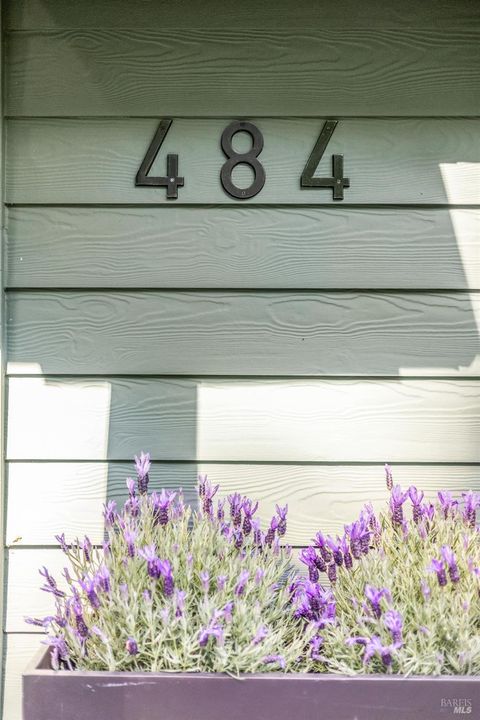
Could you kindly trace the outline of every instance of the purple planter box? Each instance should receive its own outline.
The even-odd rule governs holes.
[[[23,704],[24,720],[247,720],[372,720],[438,720],[444,718],[469,716],[473,719],[480,717],[480,678],[469,676],[420,677],[356,676],[269,673],[257,675],[244,675],[237,679],[225,674],[191,673],[94,672],[52,671],[48,649],[31,664],[23,676]]]

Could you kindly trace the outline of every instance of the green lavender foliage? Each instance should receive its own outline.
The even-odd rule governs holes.
[[[407,675],[480,675],[480,534],[475,522],[475,511],[479,497],[468,492],[463,512],[461,503],[445,501],[445,493],[439,493],[439,502],[401,510],[399,519],[398,504],[391,500],[389,509],[381,514],[376,523],[370,507],[363,517],[370,529],[370,546],[368,552],[353,562],[351,569],[346,569],[344,562],[337,570],[337,578],[333,588],[336,605],[336,621],[325,625],[321,632],[322,644],[315,662],[309,663],[308,669],[318,672],[344,673],[350,675],[368,673],[397,673]],[[389,627],[393,611],[402,626],[396,636]],[[375,595],[381,594],[376,613],[366,594]],[[398,487],[392,490],[401,501],[403,495]],[[438,572],[431,567],[432,559],[436,559]],[[444,557],[450,556],[450,566]]]
[[[163,493],[163,508],[159,515],[159,496],[133,492],[121,514],[107,508],[107,540],[102,548],[92,548],[88,540],[67,545],[64,536],[59,536],[70,570],[66,572],[67,594],[47,572],[45,589],[55,597],[56,609],[52,616],[41,620],[29,619],[31,623],[42,624],[48,634],[46,644],[53,646],[52,660],[55,667],[87,670],[176,671],[261,672],[294,670],[309,638],[289,601],[289,584],[292,578],[291,549],[280,547],[279,538],[262,533],[257,522],[251,530],[235,529],[230,518],[226,521],[218,518],[210,499],[205,504],[205,483],[203,479],[203,511],[185,507],[180,494],[174,500],[169,493]],[[159,562],[169,561],[170,569],[159,576],[154,561],[150,568],[141,548],[152,546]],[[207,492],[217,491],[207,483]]]

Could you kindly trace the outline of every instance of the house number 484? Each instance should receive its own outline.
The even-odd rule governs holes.
[[[246,121],[234,121],[227,126],[221,135],[221,148],[227,159],[220,169],[220,180],[225,192],[235,199],[243,200],[255,197],[262,189],[265,183],[266,174],[260,158],[264,142],[262,133],[253,123]],[[332,177],[314,177],[315,172],[337,125],[338,120],[327,120],[324,124],[319,136],[303,170],[300,180],[300,188],[332,188],[334,200],[344,200],[344,188],[350,187],[350,180],[343,175],[343,155],[335,153],[332,157]],[[178,200],[178,188],[184,187],[184,178],[178,175],[178,154],[167,154],[167,171],[165,176],[150,176],[149,173],[162,144],[172,123],[172,119],[164,119],[160,123],[136,175],[135,185],[139,187],[165,187],[167,199]],[[235,167],[243,164],[249,166],[253,172],[253,181],[247,188],[241,188],[234,184],[232,174]],[[247,152],[237,153],[233,148],[232,142],[234,135],[239,132],[246,132],[251,138],[251,148]]]

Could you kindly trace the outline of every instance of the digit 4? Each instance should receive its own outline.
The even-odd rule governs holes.
[[[306,164],[301,176],[301,188],[320,187],[333,188],[333,200],[344,200],[344,188],[350,187],[350,179],[343,176],[343,155],[335,153],[332,157],[332,167],[333,177],[323,178],[314,177],[314,174],[338,123],[338,120],[327,120],[324,124],[320,134]]]
[[[156,176],[150,177],[148,174],[154,162],[167,133],[172,123],[172,119],[164,119],[160,123],[136,175],[135,186],[140,187],[166,187],[166,195],[167,199],[178,199],[178,187],[184,187],[184,178],[177,175],[178,171],[178,154],[167,154],[167,176]]]

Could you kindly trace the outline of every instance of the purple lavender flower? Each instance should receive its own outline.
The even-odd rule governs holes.
[[[260,528],[260,523],[259,519],[255,518],[252,520],[253,536],[254,542],[257,547],[262,547],[264,542],[264,537],[262,532]]]
[[[158,560],[158,567],[163,578],[163,588],[164,592],[167,597],[172,595],[174,591],[174,581],[171,564],[168,560]]]
[[[252,529],[252,519],[254,515],[258,508],[258,502],[254,503],[249,499],[245,499],[243,502],[244,519],[242,528],[245,535],[249,535]]]
[[[458,501],[453,499],[452,494],[448,491],[439,491],[437,494],[443,514],[445,519],[447,519],[449,515],[454,516],[456,509],[458,505]]]
[[[448,546],[444,545],[441,549],[441,554],[444,561],[447,564],[450,578],[453,583],[458,583],[460,580],[460,576],[457,562],[454,551]]]
[[[157,579],[161,576],[162,572],[161,570],[159,558],[157,557],[155,545],[152,544],[138,550],[138,555],[147,561],[147,571],[150,577]]]
[[[369,548],[370,533],[363,517],[350,525],[345,527],[346,534],[350,539],[351,553],[354,559],[359,559],[363,553],[367,555]]]
[[[443,563],[439,560],[434,558],[428,567],[428,570],[436,573],[438,582],[441,587],[445,586],[447,583],[447,578],[445,570]]]
[[[412,486],[408,489],[408,494],[412,504],[413,508],[413,519],[416,525],[418,524],[423,514],[422,509],[422,503],[424,496],[424,491],[419,491],[416,487]]]
[[[116,502],[112,500],[107,503],[103,505],[103,514],[105,525],[108,528],[112,527],[116,520],[117,516],[117,509]]]
[[[263,658],[262,662],[265,664],[277,664],[283,669],[285,669],[286,665],[285,658],[281,655],[275,655],[271,654],[273,655],[268,655]]]
[[[279,537],[283,537],[285,535],[287,527],[287,519],[286,521],[288,510],[288,504],[282,508],[277,503],[276,507],[276,511],[278,516],[278,520],[277,533]]]
[[[66,666],[69,670],[73,670],[73,666],[71,662],[68,648],[63,636],[49,636],[46,640],[42,642],[52,648],[51,657],[52,668],[55,670],[59,670],[62,666]]]
[[[180,617],[183,615],[185,607],[186,592],[182,590],[177,589],[175,592],[175,598],[176,608],[175,613],[176,617]]]
[[[234,527],[240,527],[242,523],[242,509],[243,501],[239,493],[235,493],[227,497],[230,507],[230,516],[233,522]]]
[[[275,515],[271,520],[270,525],[265,537],[265,543],[268,547],[272,545],[275,538],[275,532],[277,531],[279,522]]]
[[[96,590],[97,589],[95,580],[88,577],[86,577],[78,582],[86,594],[92,608],[97,609],[100,607],[100,602]]]
[[[329,580],[333,585],[336,581],[337,577],[336,565],[333,561],[333,563],[330,563],[327,567],[327,575]]]
[[[262,582],[265,574],[264,570],[262,568],[258,568],[255,574],[254,581],[257,586]]]
[[[265,638],[268,634],[268,629],[264,626],[260,626],[257,630],[254,637],[253,636],[252,643],[253,645],[257,645],[261,643]]]
[[[63,533],[60,535],[55,535],[55,538],[59,545],[60,545],[61,549],[64,553],[68,553],[69,549],[70,551],[70,546],[68,545],[66,541],[65,534]]]
[[[169,513],[172,503],[176,496],[176,493],[162,489],[162,490],[159,496],[156,492],[152,492],[151,499],[154,514],[155,524],[159,524],[164,527],[168,522],[169,518]]]
[[[85,640],[89,635],[89,629],[84,620],[82,607],[79,601],[75,600],[72,605],[72,607],[75,617],[75,622],[79,637],[81,641]]]
[[[217,590],[220,592],[224,590],[227,579],[227,575],[220,575],[218,576],[217,577]]]
[[[403,522],[403,504],[408,496],[408,492],[403,493],[400,486],[396,485],[392,490],[390,500],[390,506],[392,517],[392,523],[397,526],[401,526]]]
[[[243,534],[241,530],[239,529],[234,529],[231,535],[231,538],[233,542],[235,547],[238,549],[242,548],[244,540]]]
[[[127,528],[124,532],[124,538],[127,545],[127,553],[130,558],[134,558],[136,553],[135,550],[135,542],[137,537],[137,533],[133,530]]]
[[[338,537],[336,542],[329,536],[327,536],[327,544],[331,551],[332,551],[333,557],[335,564],[339,567],[343,565],[343,554],[340,547],[340,541]]]
[[[389,590],[386,588],[375,588],[369,585],[366,585],[365,590],[365,595],[371,607],[373,613],[376,618],[380,618],[382,611],[380,604],[381,599],[384,597],[389,598],[390,596]]]
[[[217,518],[219,522],[223,522],[224,520],[224,512],[225,498],[220,500],[218,500],[217,503]]]
[[[110,573],[108,569],[105,565],[101,565],[98,570],[95,576],[95,582],[98,587],[104,592],[109,593],[111,589],[110,578]]]
[[[135,482],[132,477],[127,477],[126,479],[126,483],[128,491],[130,496],[135,496],[136,492],[136,489]]]
[[[300,552],[299,558],[301,562],[307,565],[309,573],[309,578],[311,582],[317,582],[319,578],[319,574],[317,566],[317,557],[315,549],[312,547],[307,547]]]
[[[61,598],[65,597],[65,592],[59,589],[55,580],[50,574],[46,567],[39,570],[40,575],[45,578],[46,582],[44,584],[41,588],[42,591],[52,594],[55,598]]]
[[[365,525],[371,530],[376,541],[379,542],[381,534],[381,527],[378,519],[376,515],[372,503],[366,503],[362,511],[361,516],[364,520]]]
[[[421,584],[421,588],[424,599],[428,601],[430,599],[431,595],[431,590],[429,585],[427,581],[422,579]]]
[[[219,488],[218,484],[214,486],[211,484],[206,475],[199,475],[199,495],[202,501],[202,508],[204,515],[212,517],[213,515],[213,499]]]
[[[234,607],[234,605],[233,601],[230,601],[226,603],[221,612],[226,622],[231,622],[232,620],[232,615]]]
[[[148,489],[149,477],[149,473],[151,466],[151,458],[150,453],[145,453],[142,451],[139,457],[135,455],[135,463],[137,475],[137,480],[138,490],[140,494],[146,494]]]
[[[80,544],[80,546],[84,554],[84,555],[86,562],[90,562],[91,560],[91,555],[93,547],[91,542],[89,538],[85,536],[83,541]]]
[[[323,559],[325,563],[329,563],[332,559],[332,555],[327,546],[327,541],[322,532],[317,532],[314,541],[314,545],[318,548]]]
[[[391,491],[393,487],[393,480],[392,469],[391,467],[387,462],[384,467],[385,471],[387,490]]]
[[[136,641],[133,637],[128,637],[127,641],[126,642],[125,647],[129,655],[137,655],[139,651],[138,649],[138,645]]]
[[[125,512],[133,518],[139,517],[140,509],[140,502],[138,497],[134,495],[130,495],[126,501],[124,505]],[[119,524],[123,524],[120,521],[119,519]]]
[[[351,569],[353,565],[353,561],[350,546],[347,539],[344,535],[340,541],[340,548],[343,554],[344,564],[346,569]]]
[[[396,643],[402,643],[403,641],[402,635],[403,631],[403,619],[401,614],[397,611],[392,608],[385,613],[384,618],[384,623],[387,630],[391,633],[393,642]]]
[[[364,664],[368,664],[375,655],[379,656],[386,667],[390,667],[392,663],[394,653],[401,645],[401,643],[393,643],[385,647],[378,636],[375,635],[370,638],[358,637],[348,638],[346,642],[350,645],[357,644],[363,645],[365,648],[363,658]]]
[[[203,592],[208,593],[209,592],[210,580],[209,572],[207,571],[201,571],[199,574]]]
[[[216,639],[217,645],[221,646],[224,642],[224,633],[222,628],[217,622],[213,621],[206,627],[201,629],[199,633],[198,639],[200,647],[206,647],[207,644],[210,637],[214,637]]]
[[[310,655],[311,659],[315,661],[321,660],[322,658],[320,651],[321,647],[323,644],[323,639],[320,635],[315,635],[310,641],[311,648]]]
[[[243,570],[240,574],[237,583],[235,587],[234,592],[236,596],[240,596],[244,593],[246,585],[250,574],[248,570]]]
[[[476,524],[476,511],[480,506],[480,494],[474,492],[470,490],[461,494],[464,499],[464,508],[462,516],[466,524],[471,528],[475,528]]]

